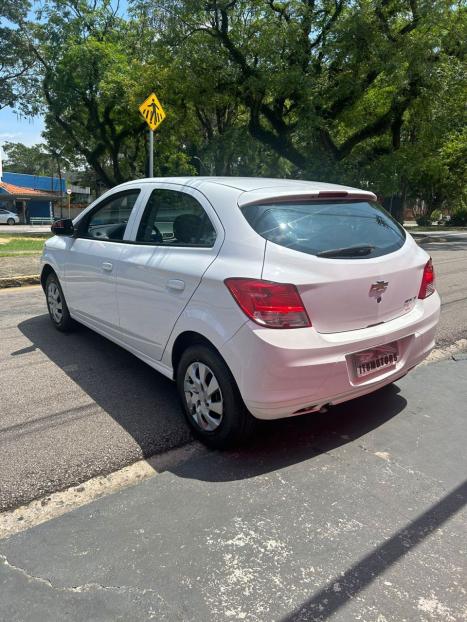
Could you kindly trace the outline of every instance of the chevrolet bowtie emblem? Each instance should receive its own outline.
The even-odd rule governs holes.
[[[389,283],[384,281],[378,281],[376,282],[371,285],[369,293],[370,297],[374,297],[378,303],[380,303],[382,298],[382,294],[387,290]]]

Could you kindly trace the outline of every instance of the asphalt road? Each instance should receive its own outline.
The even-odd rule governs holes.
[[[109,622],[113,621],[212,622],[457,622],[466,621],[467,465],[465,416],[467,361],[458,358],[420,367],[396,385],[321,415],[278,421],[256,443],[233,452],[205,452],[173,465],[163,473],[0,542],[0,619],[10,622]]]
[[[43,293],[39,287],[0,291],[0,509],[15,507],[32,499],[86,480],[96,475],[108,473],[139,459],[185,443],[190,438],[180,411],[174,385],[124,350],[85,328],[71,335],[58,334],[49,323]],[[442,242],[430,243],[426,247],[433,256],[438,276],[438,286],[443,302],[442,317],[439,330],[439,343],[443,345],[467,336],[467,235],[465,240],[447,244]]]
[[[437,340],[439,346],[444,346],[458,339],[467,337],[467,234],[459,235],[450,242],[438,242],[420,243],[423,247],[433,258],[437,279],[437,287],[442,299],[442,310],[441,321],[438,329]]]
[[[39,286],[0,291],[0,509],[16,506],[23,502],[83,481],[98,474],[110,472],[139,459],[184,443],[190,438],[180,411],[174,384],[114,344],[83,327],[73,334],[65,335],[58,333],[49,322],[42,290]]]

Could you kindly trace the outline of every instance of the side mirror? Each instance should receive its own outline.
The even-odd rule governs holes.
[[[73,235],[74,231],[73,223],[71,219],[61,219],[55,221],[51,227],[51,231],[56,235],[61,235],[68,236]]]

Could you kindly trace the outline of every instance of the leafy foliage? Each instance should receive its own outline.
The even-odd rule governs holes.
[[[137,29],[133,29],[133,24],[118,17],[110,2],[102,1],[96,9],[94,2],[69,3],[60,0],[52,4],[45,4],[40,16],[42,21],[33,28],[42,75],[42,87],[45,103],[46,137],[49,143],[63,145],[65,155],[70,157],[77,154],[94,170],[101,182],[108,187],[141,175],[144,169],[146,135],[144,121],[139,117],[137,105],[146,95],[149,85],[142,80],[141,44]],[[157,170],[162,174],[168,172],[190,172],[186,157],[176,149],[176,136],[167,131],[158,144]]]
[[[416,218],[416,222],[418,226],[431,226],[432,222],[429,216],[425,215],[423,215]]]
[[[370,188],[399,207],[416,200],[428,215],[435,209],[466,205],[465,55],[466,13],[464,4],[433,0],[210,0],[201,3],[196,0],[132,0],[127,16],[119,16],[110,0],[56,0],[42,3],[37,22],[27,27],[41,82],[34,105],[42,105],[47,126],[45,136],[49,149],[74,162],[106,187],[145,174],[147,130],[136,107],[154,89],[169,115],[155,135],[155,168],[158,175],[176,174],[263,175],[304,177]]]
[[[453,213],[449,224],[453,226],[467,226],[467,207],[458,207]]]
[[[430,218],[431,222],[440,221],[442,217],[442,213],[441,210],[435,210],[430,214]]]
[[[3,146],[6,156],[4,164],[6,169],[10,169],[14,172],[35,175],[49,175],[56,174],[56,165],[50,153],[47,153],[45,145],[39,144],[29,147],[19,143],[5,142]]]
[[[21,106],[30,84],[34,81],[34,77],[30,71],[34,63],[34,59],[32,55],[24,29],[26,16],[30,5],[27,0],[0,0],[0,109],[7,106],[18,107],[23,110],[28,106]]]
[[[168,0],[146,8],[164,31],[168,44],[179,46],[187,56],[207,47],[218,56],[223,83],[222,93],[232,101],[240,100],[245,110],[250,134],[294,166],[294,174],[325,178],[355,178],[355,170],[383,155],[389,155],[400,149],[405,137],[406,122],[414,106],[436,80],[435,67],[461,55],[461,29],[456,25],[459,14],[442,2],[420,3],[416,2],[362,0],[357,3],[345,0],[291,1],[287,3],[237,0],[201,3],[189,0],[174,3]],[[201,86],[210,99],[220,92],[205,61],[192,66],[192,83]],[[450,33],[449,40],[445,35],[447,28]]]

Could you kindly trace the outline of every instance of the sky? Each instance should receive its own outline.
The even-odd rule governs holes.
[[[20,118],[11,108],[5,108],[0,111],[0,145],[7,141],[14,142],[20,142],[29,146],[41,142],[41,133],[45,127],[41,117],[29,118]]]

